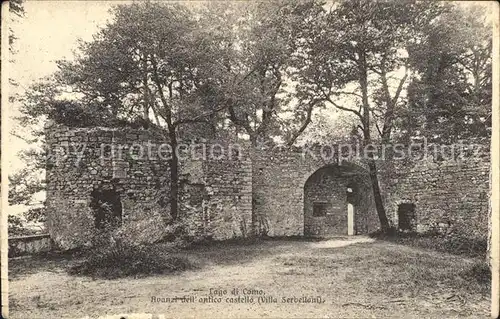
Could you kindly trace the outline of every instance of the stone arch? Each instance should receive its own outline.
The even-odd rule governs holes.
[[[339,167],[350,170],[357,173],[361,175],[365,175],[369,174],[368,170],[361,163],[342,161],[340,164],[336,162],[330,162],[332,163],[324,162],[311,161],[306,163],[306,167],[303,171],[301,175],[301,180],[300,182],[303,186],[307,181],[314,173],[323,168],[328,167]]]
[[[311,174],[305,180],[303,184],[303,194],[302,207],[304,223],[304,235],[343,235],[354,234],[358,227],[360,232],[365,232],[366,228],[366,215],[371,209],[366,206],[371,206],[370,191],[368,183],[368,172],[363,168],[353,163],[344,162],[343,165],[331,164],[324,165],[318,168]],[[357,221],[354,215],[360,215]],[[352,192],[348,193],[348,187]]]
[[[362,162],[352,161],[343,161],[339,164],[335,158],[326,159],[319,156],[313,150],[306,152],[298,152],[286,150],[281,151],[269,150],[254,150],[252,161],[252,178],[254,203],[253,210],[254,218],[262,220],[268,225],[267,234],[271,236],[281,236],[304,235],[304,185],[310,176],[323,167],[332,165],[354,170],[363,174],[367,172]],[[254,230],[257,226],[254,221]]]

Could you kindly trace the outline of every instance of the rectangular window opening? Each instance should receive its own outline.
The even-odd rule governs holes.
[[[313,217],[322,217],[326,216],[328,205],[328,203],[324,202],[317,202],[313,203]]]
[[[415,204],[411,203],[404,203],[399,205],[398,206],[398,228],[401,230],[414,231],[415,229],[416,223]]]

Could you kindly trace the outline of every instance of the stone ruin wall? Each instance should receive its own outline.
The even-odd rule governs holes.
[[[282,150],[278,148],[273,150],[254,150],[252,159],[253,163],[254,218],[256,222],[256,229],[264,229],[266,234],[270,236],[290,236],[295,235],[299,236],[304,234],[304,187],[307,180],[317,171],[325,166],[338,164],[336,158],[321,157],[319,149],[314,149],[308,152]],[[370,191],[361,204],[355,222],[359,233],[366,233],[376,230],[379,224],[374,208],[373,198]],[[364,181],[362,188],[366,189],[365,184],[369,180],[363,163],[354,161],[349,163],[342,163],[341,165],[360,172],[360,179]]]
[[[481,143],[463,144],[463,152],[456,148],[456,158],[451,158],[447,151],[447,145],[443,146],[443,154],[448,157],[440,158],[438,151],[435,156],[433,145],[427,145],[429,151],[424,153],[423,144],[420,149],[412,149],[413,157],[400,160],[377,161],[379,169],[379,181],[388,219],[393,226],[398,227],[398,205],[405,203],[415,204],[416,227],[413,231],[422,232],[430,231],[452,236],[460,236],[483,240],[487,238],[488,230],[490,152],[488,144]],[[272,236],[295,235],[303,235],[304,227],[304,184],[313,173],[325,166],[339,164],[335,159],[325,160],[303,155],[299,152],[282,151],[278,150],[255,150],[253,157],[253,173],[254,219],[268,229],[267,233]],[[352,158],[347,162],[343,162],[340,166],[349,166],[360,172],[363,188],[368,193],[360,208],[362,214],[357,214],[355,222],[358,234],[371,232],[380,227],[369,180],[367,163],[362,159]],[[458,143],[455,147],[461,147]]]
[[[156,156],[139,157],[111,155],[107,153],[101,159],[102,145],[123,145],[123,154],[127,154],[135,143],[144,146],[149,142],[163,143],[162,137],[142,129],[124,129],[87,128],[73,129],[54,125],[47,128],[46,136],[51,155],[47,167],[47,225],[52,238],[60,247],[69,248],[84,244],[94,229],[94,222],[90,205],[92,191],[104,185],[115,188],[121,198],[123,224],[133,236],[145,241],[153,241],[162,237],[169,222],[168,215],[169,168],[166,161]],[[304,185],[308,178],[320,168],[337,163],[309,157],[304,158],[300,152],[280,150],[241,149],[240,157],[211,160],[190,160],[181,163],[180,180],[180,213],[192,236],[220,240],[251,235],[255,233],[276,236],[304,235]],[[466,235],[477,234],[487,235],[489,176],[489,151],[487,146],[480,157],[467,157],[459,161],[422,160],[409,162],[397,161],[380,165],[380,180],[388,217],[394,226],[398,223],[397,205],[404,203],[415,203],[418,231],[437,230],[445,233]],[[356,227],[362,233],[373,231],[379,226],[370,187],[365,187],[369,198],[363,205],[363,217],[356,219]],[[366,171],[366,164],[353,162],[346,164]],[[57,155],[57,149],[72,150],[63,156]]]
[[[385,193],[385,205],[388,216],[392,221],[394,225],[398,225],[398,206],[403,203],[415,203],[416,223],[416,231],[421,232],[432,231],[451,236],[456,235],[483,240],[487,239],[488,232],[489,198],[490,187],[489,183],[490,163],[490,155],[489,144],[470,144],[463,152],[461,157],[453,159],[449,156],[444,159],[434,155],[433,148],[425,155],[421,149],[417,154],[417,160],[409,161],[392,161],[389,172],[383,172]]]
[[[171,224],[168,204],[169,184],[169,169],[167,160],[160,158],[159,148],[149,146],[164,144],[162,136],[149,131],[138,129],[77,128],[71,129],[62,126],[52,125],[46,128],[46,140],[49,151],[46,173],[47,187],[47,227],[52,238],[59,247],[67,249],[84,245],[95,230],[93,213],[90,206],[93,190],[101,187],[114,188],[119,195],[122,206],[122,221],[125,231],[140,241],[154,241],[163,237]],[[180,195],[179,216],[188,227],[189,235],[195,237],[207,237],[219,240],[245,236],[251,226],[251,163],[247,159],[235,160],[229,158],[212,161],[193,160],[182,163],[180,174]],[[143,150],[151,149],[149,156],[139,156],[140,145]],[[223,171],[223,175],[215,173]],[[114,153],[110,153],[113,146]]]
[[[347,165],[342,165],[338,166],[327,166],[318,170],[309,178],[304,186],[304,234],[316,234],[327,233],[341,235],[348,235],[348,203],[352,204],[354,208],[354,234],[367,234],[378,229],[379,225],[379,221],[377,215],[373,213],[375,209],[369,177],[364,170]],[[322,218],[317,218],[313,216],[314,208],[314,202],[320,202],[327,203],[330,214]],[[349,195],[347,192],[348,186],[352,191]]]

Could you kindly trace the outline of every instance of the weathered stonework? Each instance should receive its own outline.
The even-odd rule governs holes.
[[[121,196],[123,210],[122,219],[125,224],[151,219],[151,225],[157,225],[164,214],[164,207],[161,203],[169,189],[168,164],[154,157],[135,157],[130,155],[129,148],[133,145],[144,145],[151,137],[147,131],[131,133],[125,130],[113,130],[101,128],[68,130],[64,127],[52,127],[47,130],[46,137],[50,152],[46,173],[47,179],[47,187],[48,229],[53,240],[62,247],[67,248],[85,244],[94,230],[94,217],[90,206],[92,190],[103,187],[114,188]],[[150,228],[150,234],[154,234],[155,230]],[[114,147],[123,146],[122,150]]]
[[[336,157],[320,157],[319,153],[277,149],[234,148],[227,144],[221,147],[227,154],[210,149],[208,158],[202,156],[206,149],[198,148],[180,161],[180,197],[179,216],[192,237],[220,240],[254,235],[285,236],[312,234],[327,235],[346,234],[347,202],[355,206],[354,228],[357,235],[377,230],[378,222],[366,164],[361,160],[337,161]],[[172,225],[169,212],[169,168],[166,149],[158,146],[165,143],[163,135],[142,129],[70,128],[52,125],[46,128],[47,144],[51,153],[47,165],[47,225],[52,239],[59,247],[70,248],[86,244],[95,228],[94,212],[91,207],[92,192],[97,189],[111,189],[119,194],[122,209],[121,218],[124,231],[140,241],[153,242],[162,238]],[[435,230],[446,233],[470,236],[487,235],[488,184],[489,158],[486,151],[484,156],[451,161],[426,160],[410,161],[395,161],[380,163],[380,178],[382,194],[390,221],[395,226],[398,221],[398,205],[402,203],[415,203],[417,226],[418,231]],[[315,200],[325,202],[336,209],[328,211],[328,217],[310,217]],[[354,194],[346,195],[347,188],[354,188]],[[317,228],[322,222],[331,226]]]
[[[343,162],[339,164],[334,156],[330,160],[329,156],[320,156],[320,150],[311,150],[307,152],[292,151],[281,149],[275,150],[253,150],[253,176],[254,218],[258,232],[273,236],[304,235],[304,188],[308,179],[318,170],[330,166],[337,166],[347,171],[360,173],[367,178],[363,162]],[[359,226],[359,233],[366,233],[370,226]],[[341,186],[340,192],[345,192],[345,187]],[[371,191],[365,198],[371,198]],[[333,195],[336,190],[331,190]],[[372,209],[370,214],[375,214]],[[346,206],[344,201],[341,205]],[[372,206],[372,202],[367,206]],[[347,207],[345,213],[347,214]]]
[[[15,257],[25,255],[29,255],[47,252],[52,250],[53,245],[50,236],[46,234],[39,235],[21,236],[8,238],[8,253],[9,257]]]
[[[431,153],[427,155],[419,154],[419,159],[409,163],[394,161],[391,170],[391,174],[387,173],[386,198],[386,208],[389,216],[396,226],[398,221],[398,205],[405,203],[413,203],[415,207],[417,232],[433,231],[445,234],[487,239],[488,219],[490,154],[488,146],[477,144],[472,150],[462,152],[464,156],[453,159],[441,159]]]
[[[376,214],[373,213],[375,209],[372,194],[370,190],[369,177],[364,170],[343,165],[339,166],[324,167],[315,172],[307,181],[304,187],[304,235],[348,235],[348,203],[352,204],[354,208],[354,234],[365,234],[377,230],[379,223]],[[320,217],[314,216],[314,207],[315,203],[323,203],[326,209],[326,213],[324,217]]]
[[[88,129],[70,129],[55,125],[46,128],[46,137],[50,152],[47,168],[47,188],[48,230],[55,243],[63,248],[70,248],[86,244],[95,228],[93,212],[90,206],[92,199],[92,191],[98,188],[111,188],[120,194],[122,209],[122,223],[126,233],[130,233],[141,241],[154,241],[162,238],[171,223],[169,216],[169,169],[166,148],[159,146],[165,143],[162,136],[145,130],[96,128]],[[220,159],[203,161],[189,158],[181,162],[180,181],[180,218],[187,225],[190,236],[212,238],[218,240],[247,236],[251,230],[252,212],[251,202],[252,192],[251,162],[243,157],[227,156]]]

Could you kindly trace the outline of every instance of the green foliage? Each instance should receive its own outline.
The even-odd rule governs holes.
[[[171,221],[166,228],[165,233],[163,240],[169,242],[173,242],[175,241],[182,246],[189,245],[193,240],[192,236],[190,236],[188,230],[188,226],[185,222],[181,220]]]
[[[408,51],[411,65],[415,72],[408,89],[408,107],[400,116],[403,120],[400,126],[409,128],[403,132],[408,135],[420,135],[436,141],[452,143],[462,139],[479,138],[489,138],[491,131],[491,43],[492,39],[491,28],[485,19],[486,11],[478,6],[465,9],[451,6],[447,6],[440,16],[431,24],[422,27],[418,43],[412,43]]]
[[[121,236],[115,234],[106,230],[95,234],[92,240],[92,246],[84,252],[84,260],[69,267],[68,272],[73,275],[83,275],[101,278],[111,279],[134,276],[146,276],[156,274],[165,274],[188,269],[192,266],[186,258],[178,257],[156,245],[150,245],[136,244]]]
[[[185,7],[174,4],[146,2],[140,4],[118,5],[111,11],[115,19],[97,34],[92,42],[81,42],[75,61],[58,61],[59,71],[55,78],[58,83],[71,86],[73,92],[80,94],[82,105],[92,105],[103,114],[128,118],[141,115],[153,108],[155,115],[168,121],[167,117],[174,119],[188,106],[190,97],[198,81],[198,71],[206,60],[203,56],[203,50],[196,50],[197,42],[193,17]],[[155,99],[162,100],[161,105],[155,105]]]
[[[213,136],[219,130],[244,131],[252,138],[281,135],[288,122],[278,116],[285,111],[293,121],[304,120],[305,107],[317,103],[302,101],[295,107],[287,109],[292,96],[287,91],[287,78],[293,77],[293,68],[301,63],[300,50],[302,39],[293,35],[304,28],[323,10],[320,3],[313,1],[272,1],[252,4],[209,4],[194,13],[181,5],[151,2],[115,6],[112,12],[113,20],[97,33],[92,41],[80,43],[74,61],[58,61],[59,71],[43,83],[34,85],[24,97],[24,120],[47,116],[69,124],[86,125],[102,118],[105,123],[110,116],[126,119],[151,116],[157,122],[179,133],[182,139],[192,139],[197,136],[206,136],[208,130]],[[83,107],[59,101],[62,96],[76,98]],[[62,107],[63,115],[52,110]],[[230,118],[230,125],[224,118]]]
[[[9,2],[9,11],[14,17],[19,18],[24,17],[25,11],[24,12],[23,0],[12,0],[10,1]],[[9,50],[13,53],[14,53],[13,46],[14,43],[17,38],[16,37],[11,28],[9,30]],[[14,21],[13,19],[10,21]]]
[[[12,215],[8,215],[8,235],[9,237],[20,236],[26,236],[33,235],[39,233],[39,231],[35,229],[29,228],[27,227],[26,222],[21,216]]]
[[[48,113],[49,118],[60,124],[64,124],[71,127],[83,127],[100,126],[104,124],[110,118],[99,116],[101,113],[93,111],[91,106],[84,107],[78,103],[73,102],[69,101],[58,101],[53,103],[52,107]]]
[[[305,63],[303,47],[309,35],[306,30],[310,31],[314,21],[318,20],[323,9],[320,1],[267,1],[265,2],[241,3],[230,6],[210,8],[204,15],[208,25],[215,21],[211,28],[216,29],[223,40],[225,49],[223,62],[228,66],[218,72],[220,80],[212,84],[219,100],[229,102],[225,113],[236,131],[246,133],[252,142],[259,140],[268,140],[274,137],[281,137],[288,142],[297,137],[310,122],[309,114],[312,108],[319,106],[320,102],[297,94],[298,87],[305,84],[295,82],[295,74],[301,64]],[[233,79],[239,79],[236,85],[228,85]],[[294,103],[290,103],[295,99],[299,99]]]
[[[26,220],[32,222],[42,222],[42,223],[46,221],[46,209],[43,205],[42,207],[37,207],[28,209],[24,214],[23,214]]]
[[[214,137],[220,131],[248,134],[253,141],[279,136],[292,144],[313,120],[313,110],[328,105],[352,115],[365,134],[377,130],[386,141],[393,135],[399,139],[420,134],[424,131],[449,141],[452,136],[460,137],[489,136],[491,93],[491,35],[481,9],[461,9],[457,6],[436,2],[376,2],[361,0],[336,2],[331,6],[319,1],[274,0],[254,3],[209,3],[194,12],[178,4],[149,2],[115,6],[112,11],[113,19],[88,42],[81,42],[74,61],[58,61],[59,71],[45,83],[36,84],[24,98],[27,117],[54,116],[62,122],[78,125],[89,125],[95,122],[111,123],[108,118],[132,119],[136,117],[149,118],[177,133],[184,139],[195,139],[208,133]],[[62,96],[76,98],[80,106],[55,101]],[[60,116],[47,102],[63,110]]]
[[[24,224],[22,220],[19,216],[9,215],[8,216],[8,232],[9,236],[17,236],[24,235],[25,233],[25,229]]]
[[[24,16],[25,13],[23,5],[23,0],[12,0],[10,1],[9,2],[9,8],[10,12],[20,17]]]
[[[33,196],[37,193],[44,190],[45,186],[43,182],[36,176],[34,176],[29,168],[25,168],[9,176],[9,195],[8,199],[10,205],[16,205],[21,204],[28,205],[32,204]]]
[[[390,241],[406,245],[446,252],[451,254],[462,255],[470,257],[475,257],[484,258],[487,251],[487,244],[486,240],[479,237],[466,237],[457,235],[453,236],[446,236],[435,232],[419,233],[406,233],[394,231],[390,233],[386,233],[376,232],[369,235],[372,237]]]

